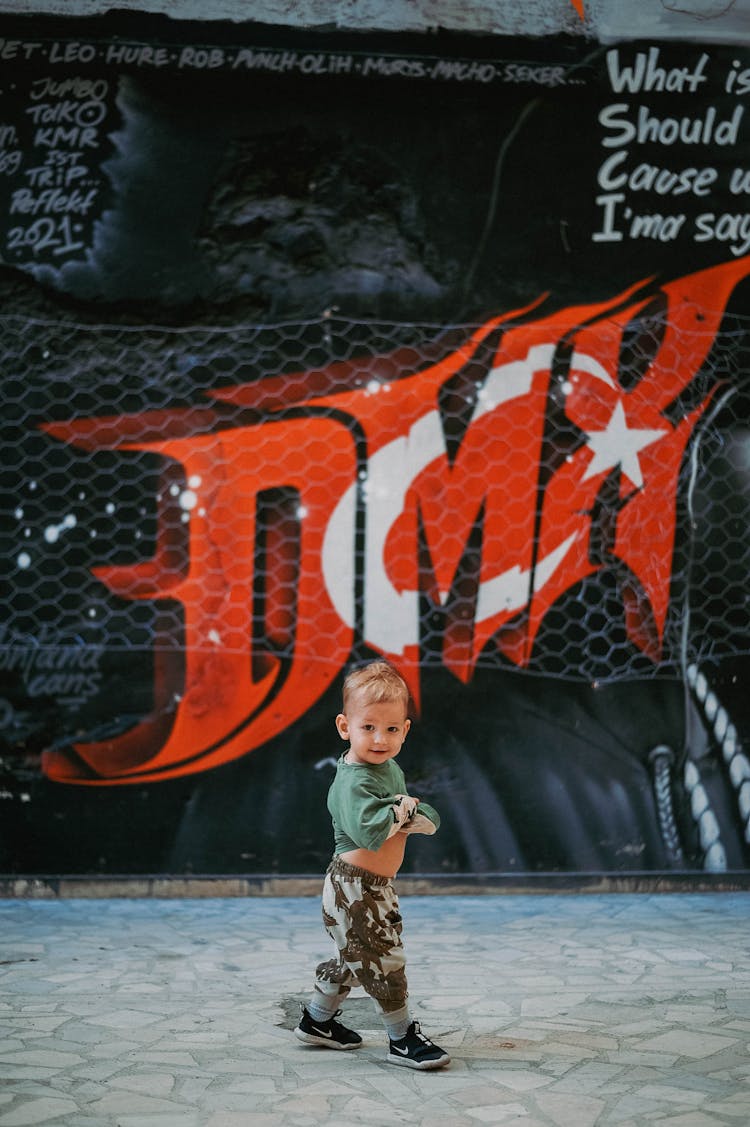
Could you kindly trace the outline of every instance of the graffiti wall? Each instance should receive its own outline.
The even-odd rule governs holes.
[[[543,40],[327,33],[119,18],[0,23],[0,369],[3,385],[3,614],[0,629],[0,869],[7,873],[321,873],[333,845],[324,799],[341,746],[334,727],[343,676],[353,664],[383,654],[401,670],[412,691],[413,726],[401,757],[413,790],[441,810],[441,833],[413,843],[405,870],[419,874],[747,870],[750,808],[747,573],[750,560],[750,441],[747,380],[750,255],[750,52],[733,46],[640,41],[602,46],[563,36]]]

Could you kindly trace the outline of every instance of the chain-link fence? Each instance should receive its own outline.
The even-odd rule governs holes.
[[[639,287],[604,304],[545,312],[541,304],[475,325],[442,326],[347,321],[330,314],[306,322],[224,328],[93,325],[5,316],[0,321],[3,381],[6,586],[0,655],[5,753],[45,748],[48,773],[71,779],[145,777],[157,761],[167,775],[233,758],[281,731],[311,707],[351,659],[380,652],[404,670],[418,705],[420,670],[440,665],[466,683],[477,668],[505,667],[587,681],[679,674],[691,665],[747,653],[748,471],[747,321],[725,307],[746,267],[741,261],[665,285]]]

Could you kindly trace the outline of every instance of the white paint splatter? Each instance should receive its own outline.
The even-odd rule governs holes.
[[[49,525],[45,530],[43,535],[46,542],[52,544],[57,542],[62,532],[69,529],[74,528],[77,524],[77,519],[74,514],[67,514],[59,525]]]

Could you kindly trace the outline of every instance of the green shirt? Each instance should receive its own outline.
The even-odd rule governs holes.
[[[358,848],[376,851],[385,841],[395,821],[393,808],[395,794],[408,794],[403,772],[393,758],[380,765],[345,763],[345,751],[337,762],[336,775],[329,789],[327,803],[334,829],[334,855]],[[418,812],[428,818],[437,828],[440,824],[440,817],[436,810],[424,801],[419,803]]]

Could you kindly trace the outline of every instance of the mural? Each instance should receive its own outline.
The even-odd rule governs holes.
[[[153,555],[132,565],[97,566],[94,575],[123,600],[170,600],[179,607],[158,638],[152,714],[115,739],[42,753],[45,773],[59,780],[157,779],[206,769],[245,754],[286,729],[314,706],[346,664],[356,645],[387,656],[406,676],[418,707],[425,644],[459,681],[469,682],[480,657],[493,649],[521,668],[545,662],[534,643],[547,613],[567,591],[608,565],[619,575],[626,645],[659,663],[669,598],[679,471],[689,437],[710,403],[717,383],[698,378],[734,283],[750,271],[750,260],[742,259],[662,287],[657,297],[629,295],[600,307],[581,307],[537,320],[519,313],[490,322],[442,360],[413,375],[398,353],[213,391],[211,397],[238,410],[207,406],[44,425],[47,433],[87,450],[145,450],[162,464]],[[647,342],[634,362],[624,363],[626,334],[650,332]],[[562,673],[576,675],[581,663],[558,653]],[[614,672],[629,659],[602,652]],[[184,635],[179,651],[168,646],[180,622]],[[78,517],[66,516],[54,531],[78,526]]]
[[[0,103],[0,346],[6,433],[3,626],[0,637],[1,867],[5,872],[321,872],[330,849],[324,799],[338,747],[333,726],[343,675],[352,662],[385,654],[409,681],[416,721],[404,754],[410,775],[444,815],[445,833],[417,844],[408,863],[419,873],[743,870],[748,866],[750,761],[745,757],[748,563],[747,280],[750,270],[750,172],[745,115],[750,56],[732,47],[640,43],[596,48],[562,38],[539,42],[300,34],[152,21],[148,37],[123,18],[1,27],[0,52],[8,77]]]

